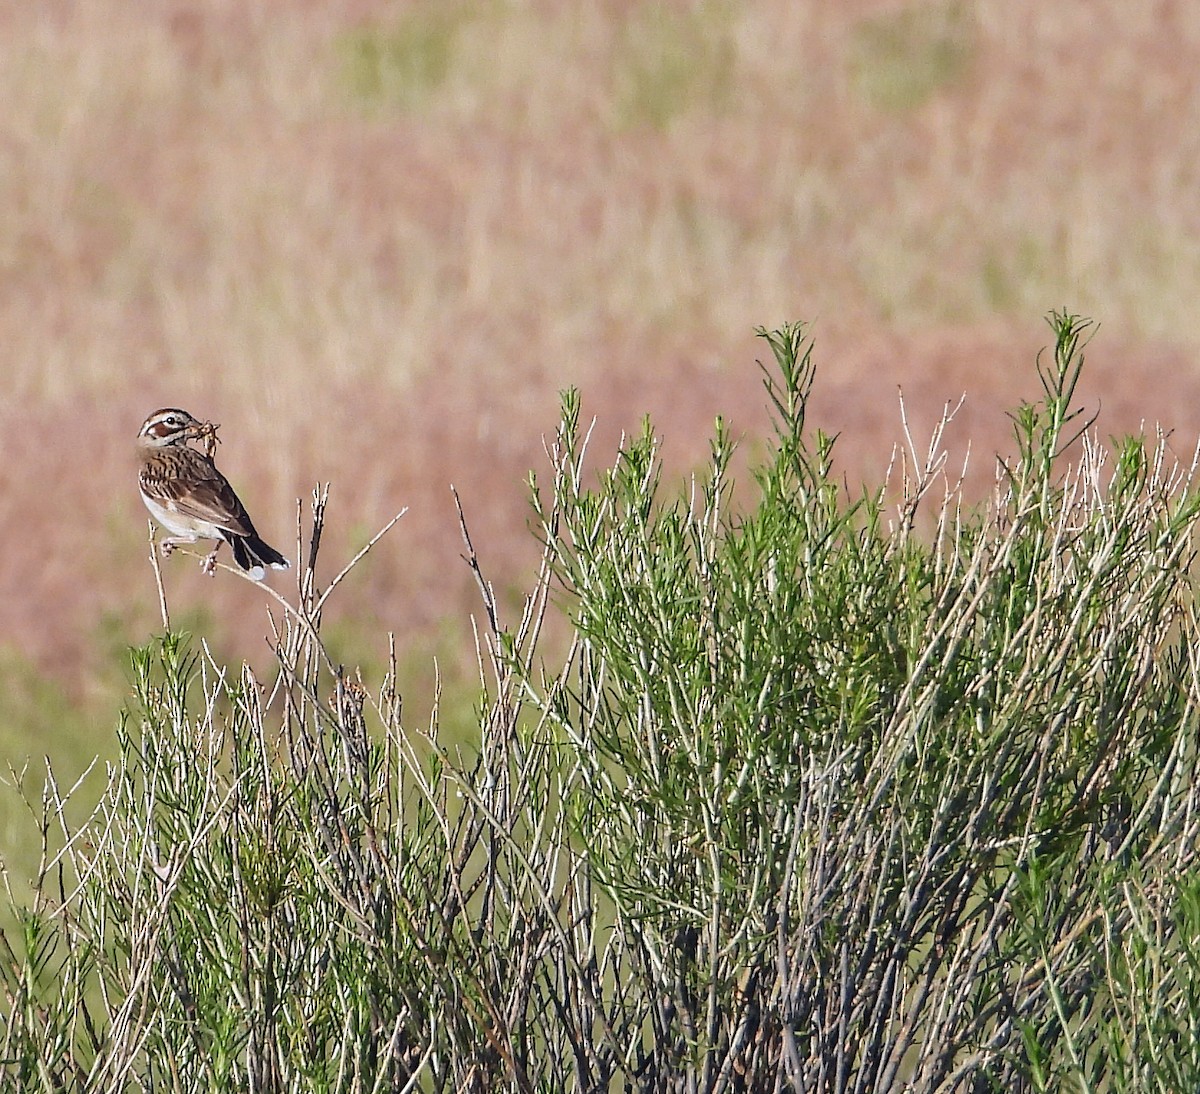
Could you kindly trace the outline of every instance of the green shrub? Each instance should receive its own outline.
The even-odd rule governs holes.
[[[78,830],[67,824],[53,777],[42,804],[44,853],[34,898],[3,942],[7,1019],[0,1050],[7,1087],[20,1090],[1190,1090],[1200,1085],[1200,878],[1195,867],[1197,624],[1190,570],[1198,499],[1191,472],[1141,437],[1104,449],[1074,404],[1087,323],[1053,313],[1054,356],[1039,367],[1045,399],[1013,413],[1017,446],[987,506],[965,507],[935,441],[891,486],[853,496],[837,483],[831,439],[804,427],[814,364],[801,326],[762,333],[775,359],[763,372],[776,419],[775,444],[753,470],[756,498],[735,505],[729,432],[718,422],[707,467],[684,493],[666,488],[650,425],[594,479],[577,395],[568,392],[547,482],[532,486],[544,562],[520,620],[504,623],[466,535],[482,595],[478,747],[453,754],[439,738],[437,709],[417,723],[403,715],[393,668],[374,692],[329,659],[318,633],[327,598],[308,568],[278,633],[278,671],[269,682],[224,667],[174,634],[134,652],[134,695],[98,811]],[[542,625],[553,609],[572,623],[568,652],[554,661]],[[315,499],[313,542],[319,542],[325,499]]]

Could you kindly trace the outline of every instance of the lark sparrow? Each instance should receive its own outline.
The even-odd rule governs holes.
[[[137,442],[140,461],[139,484],[142,499],[156,521],[175,535],[161,540],[161,551],[167,556],[180,543],[195,543],[198,539],[217,540],[217,544],[203,562],[202,569],[211,575],[215,570],[217,553],[222,542],[229,542],[238,565],[257,581],[263,580],[266,565],[276,569],[288,569],[289,561],[262,540],[231,486],[209,456],[188,445],[188,441],[212,434],[212,428],[182,410],[167,408],[152,413],[142,425]]]

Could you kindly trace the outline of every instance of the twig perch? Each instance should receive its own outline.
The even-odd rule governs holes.
[[[166,633],[171,631],[168,608],[155,536],[155,526],[153,520],[148,520],[150,551],[150,558],[156,583],[163,626]]]

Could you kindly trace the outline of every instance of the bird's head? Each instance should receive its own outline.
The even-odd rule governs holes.
[[[176,408],[165,408],[156,411],[145,420],[138,435],[138,444],[144,447],[162,447],[185,443],[210,431],[215,431],[215,427],[200,421],[187,412]]]

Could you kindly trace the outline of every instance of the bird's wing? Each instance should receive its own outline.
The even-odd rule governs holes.
[[[193,449],[179,447],[171,450],[170,458],[142,467],[141,487],[163,506],[185,517],[205,522],[239,536],[256,535],[255,529],[243,505],[228,482],[207,457]]]

